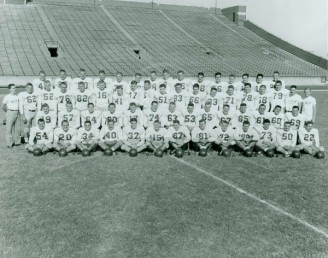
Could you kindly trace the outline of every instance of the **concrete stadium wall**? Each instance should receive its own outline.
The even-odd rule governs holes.
[[[303,59],[309,62],[319,66],[325,69],[328,69],[328,61],[321,57],[312,54],[287,42],[273,35],[261,28],[249,21],[244,22],[244,26],[252,31],[261,37],[267,40],[277,46]]]
[[[245,20],[246,20],[246,6],[235,6],[231,7],[222,9],[222,14],[238,25],[243,25]]]

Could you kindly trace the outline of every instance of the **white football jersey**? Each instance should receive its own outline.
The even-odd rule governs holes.
[[[313,146],[320,147],[319,137],[319,133],[318,129],[314,128],[313,128],[309,131],[308,131],[303,127],[304,128],[300,128],[298,132],[299,138],[301,144],[305,144],[307,146]]]
[[[54,144],[57,144],[58,142],[69,143],[73,144],[76,139],[77,130],[73,128],[69,128],[68,131],[65,132],[62,128],[56,128],[54,131]]]
[[[296,146],[297,140],[297,130],[291,129],[287,132],[286,131],[282,129],[278,129],[277,132],[277,143],[278,145],[283,147],[286,146],[292,146],[292,147]]]

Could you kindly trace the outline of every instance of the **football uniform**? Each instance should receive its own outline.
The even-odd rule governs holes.
[[[215,82],[210,82],[209,85],[208,89],[207,94],[211,94],[210,93],[211,88],[216,88],[218,93],[223,93],[227,91],[228,83],[226,82],[221,82],[223,81],[217,82],[213,81]]]
[[[271,117],[270,121],[272,126],[273,126],[277,129],[278,129],[282,128],[285,121],[285,115],[283,113],[279,113],[277,116],[274,112],[271,113]]]
[[[75,91],[73,91],[74,96],[76,101],[75,108],[80,111],[87,110],[88,104],[89,103],[94,103],[94,92],[93,92],[90,90],[86,90],[83,92],[82,92],[79,90]]]
[[[280,147],[289,146],[295,147],[297,142],[297,130],[290,129],[287,133],[285,130],[281,129],[280,129],[278,130],[277,131],[277,146],[282,146]]]
[[[170,127],[168,130],[168,135],[170,143],[171,142],[176,143],[181,145],[189,142],[191,139],[190,133],[186,126],[181,125],[178,130],[177,129],[176,131],[174,127]]]
[[[92,113],[89,112],[89,110],[83,110],[85,111],[81,111],[80,116],[81,116],[82,124],[83,126],[85,121],[90,121],[93,128],[98,128],[100,127],[101,119],[102,112],[98,110],[96,110]]]
[[[111,78],[107,77],[104,80],[104,81],[106,84],[105,90],[110,94],[114,93],[113,92],[113,82]],[[94,88],[95,90],[99,87],[97,85],[100,80],[100,78],[95,78],[93,81]]]
[[[63,120],[65,120],[69,122],[69,126],[70,128],[74,128],[76,129],[80,127],[80,113],[78,110],[74,109],[70,112],[69,113],[66,109],[64,110],[59,112],[58,115],[58,125],[60,126]]]
[[[269,85],[270,89],[274,90],[275,81],[273,80],[271,80],[267,82]],[[285,82],[284,81],[279,79],[280,82],[281,80],[282,85],[281,89],[285,89]]]
[[[97,87],[96,87],[93,92],[94,92],[95,100],[95,108],[98,110],[102,111],[106,111],[108,110],[108,106],[110,102],[110,91],[108,88],[108,87],[103,90],[101,90]]]
[[[149,126],[146,131],[146,139],[147,145],[150,145],[150,143],[156,148],[158,148],[164,144],[164,148],[168,148],[168,133],[166,129],[164,128],[160,128],[158,129],[160,130],[156,131],[153,126]]]
[[[150,109],[152,101],[154,101],[155,91],[156,90],[150,89],[146,90],[144,89],[140,92],[142,92],[141,102],[141,106],[142,104],[144,110]]]
[[[91,128],[88,132],[84,127],[82,127],[78,129],[78,132],[76,138],[76,142],[84,144],[89,144],[92,142],[97,142],[99,139],[99,130],[95,128]]]
[[[107,119],[109,118],[115,121],[115,126],[122,127],[123,125],[123,112],[120,110],[114,110],[116,111],[112,113],[109,111],[105,111],[102,113],[101,122],[102,127],[105,127],[103,126],[107,125]]]
[[[161,79],[157,79],[153,80],[149,79],[149,80],[151,84],[151,89],[152,89],[156,92],[160,91],[159,90],[159,87],[161,83],[162,80]]]
[[[175,84],[180,83],[182,86],[182,91],[185,92],[190,91],[192,87],[191,83],[192,82],[188,79],[185,78],[181,80],[177,79],[173,79],[172,83],[173,87],[171,88],[171,92],[175,92]]]
[[[230,106],[230,110],[236,110],[239,105],[241,101],[241,96],[240,94],[236,94],[236,93],[232,95],[226,94],[228,93],[223,93],[222,96],[223,100],[223,104],[228,104]]]
[[[35,145],[39,145],[43,144],[47,146],[48,148],[52,148],[53,136],[53,129],[49,127],[46,127],[42,130],[37,126],[31,128],[29,140],[27,146],[26,144],[26,149]]]
[[[149,108],[150,109],[144,110],[144,126],[146,127],[150,127],[148,126],[152,125],[155,120],[159,120],[160,121],[162,126],[163,126],[163,122],[161,121],[162,119],[162,115],[158,108],[156,111],[153,111],[153,110]]]
[[[200,111],[199,110],[195,110],[191,113],[189,113],[186,109],[183,113],[183,120],[180,122],[189,128],[190,129],[191,129],[195,127],[200,119],[201,119]]]
[[[253,116],[254,126],[258,126],[263,124],[264,119],[269,119],[271,122],[272,115],[271,111],[270,113],[268,112],[264,112],[264,114],[260,114],[258,111],[254,111],[253,114]]]
[[[112,84],[113,86],[113,91],[116,92],[116,88],[119,86],[123,88],[123,94],[125,94],[128,90],[129,86],[127,82],[122,80],[123,81],[120,81],[114,80]]]
[[[45,81],[49,79],[41,80],[39,79],[41,78],[37,78],[33,80],[32,83],[34,91],[34,92],[38,94],[40,91],[44,89]]]
[[[299,108],[299,104],[303,103],[302,102],[302,98],[299,94],[295,94],[292,96],[288,95],[286,98],[286,107],[285,107],[287,112],[291,112],[293,107],[294,106],[298,106]]]
[[[305,117],[306,121],[311,121],[313,118],[313,108],[316,104],[316,99],[311,96],[307,96],[309,97],[303,99],[302,104],[302,113]]]
[[[199,90],[201,93],[206,94],[210,91],[210,87],[211,83],[208,81],[204,80],[201,82],[200,83],[197,79],[197,81],[195,81],[190,85],[197,84],[195,83],[199,84]]]
[[[265,85],[267,90],[267,91],[271,91],[270,87],[269,82],[265,81],[260,82],[262,83],[254,82],[252,85],[252,90],[256,92],[260,92],[259,91],[261,85]]]
[[[209,102],[212,104],[212,108],[213,107],[217,110],[222,110],[223,106],[223,94],[218,93],[217,92],[215,96],[207,95],[205,99],[205,103],[208,102]]]
[[[73,145],[74,143],[77,131],[73,128],[69,128],[67,132],[66,132],[61,128],[56,128],[54,131],[54,146],[59,147],[57,146],[64,145],[65,145],[69,143]]]
[[[291,124],[291,128],[296,130],[304,127],[305,118],[302,114],[298,114],[298,116],[294,116],[293,114],[288,112],[288,113],[285,114],[285,121],[289,121]]]
[[[41,110],[42,104],[46,104],[45,103],[49,105],[49,109],[52,111],[58,112],[57,111],[57,101],[55,98],[55,92],[53,91],[40,90],[39,92],[38,101],[38,109]]]
[[[194,105],[194,109],[196,110],[200,110],[204,104],[205,103],[206,95],[204,93],[200,92],[197,94],[192,93],[194,92],[190,92],[186,97],[186,105],[187,107],[188,103],[193,103]]]
[[[273,144],[277,143],[276,142],[276,131],[277,131],[275,127],[271,126],[270,125],[268,129],[263,128],[263,125],[260,125],[254,128],[258,133],[259,135],[259,142],[269,142]]]
[[[67,84],[67,89],[70,90],[72,89],[72,82],[73,82],[72,78],[68,77],[64,78],[66,79],[57,78],[55,79],[54,84],[55,85],[53,85],[56,90],[59,90],[60,89],[60,85],[63,81],[64,82]]]
[[[219,112],[217,116],[218,116],[219,123],[221,123],[223,121],[229,122],[228,123],[231,128],[235,128],[236,126],[236,112],[234,112],[230,110],[229,111],[226,115],[223,111],[221,111]]]
[[[304,127],[298,130],[298,132],[300,143],[306,146],[314,146],[318,148],[320,147],[319,136],[319,134],[318,129],[314,128],[311,129],[309,133]]]
[[[183,92],[177,93],[174,89],[171,94],[170,102],[175,102],[176,106],[176,109],[181,111],[185,109],[188,102],[187,101],[187,92],[185,91],[181,91]]]
[[[83,79],[82,79],[78,77],[79,78],[74,78],[72,81],[72,91],[78,91],[78,83],[83,82],[84,82],[85,88],[87,90],[92,91],[94,89],[93,80],[91,77],[86,77]]]
[[[214,128],[215,136],[215,141],[218,140],[221,142],[226,143],[230,141],[231,141],[232,146],[235,142],[233,141],[234,137],[235,130],[230,126],[228,127],[226,131],[225,130],[224,132],[220,126],[215,129]]]
[[[254,124],[254,120],[253,113],[249,111],[247,111],[243,113],[238,110],[236,113],[236,125],[237,129],[239,127],[241,128],[244,121],[248,121],[252,127]]]
[[[131,144],[139,146],[143,145],[145,142],[145,137],[146,137],[144,128],[142,126],[138,126],[134,129],[131,128],[131,126],[125,126],[123,130],[123,134],[124,144],[127,145],[131,145]]]
[[[129,100],[130,104],[132,102],[136,103],[136,105],[141,106],[142,104],[143,97],[141,89],[137,88],[139,89],[133,90],[135,91],[129,90],[127,93],[127,95],[129,96]]]
[[[101,129],[100,134],[100,142],[104,143],[106,141],[112,142],[113,141],[119,141],[123,140],[123,133],[121,128],[117,126],[116,126],[111,130],[107,127],[109,126],[105,126]]]
[[[177,120],[181,123],[179,124],[183,124],[184,119],[182,114],[180,110],[176,110],[173,112],[172,112],[168,110],[164,112],[163,112],[161,117],[162,119],[162,125],[168,127],[173,125],[173,121],[176,120]]]
[[[250,127],[249,128],[246,133],[242,128],[236,128],[236,129],[234,133],[234,140],[237,141],[243,141],[243,143],[247,145],[248,142],[249,144],[249,141],[258,141],[259,139],[259,135],[255,130],[254,128]]]
[[[211,128],[207,127],[203,130],[200,129],[199,126],[195,126],[197,127],[194,127],[191,133],[191,138],[193,142],[206,142],[206,143],[210,142],[214,142],[215,140],[215,135],[216,137],[215,131]]]
[[[67,102],[71,102],[74,109],[75,103],[75,97],[73,93],[69,90],[68,90],[64,93],[59,90],[58,90],[54,92],[54,98],[57,103],[57,108],[58,112],[62,111],[66,109],[66,106]]]
[[[37,99],[38,97],[36,93],[34,92],[31,94],[25,91],[18,94],[19,102],[19,108],[20,114],[24,114],[25,118],[28,120],[35,117],[37,108]]]
[[[259,107],[257,106],[259,94],[256,92],[252,91],[252,92],[243,94],[243,98],[241,102],[247,104],[247,109],[248,111],[252,111],[257,110],[255,109]]]
[[[213,127],[218,126],[218,119],[217,114],[218,116],[218,112],[216,109],[212,107],[208,112],[204,109],[201,110],[200,113],[202,119],[206,120],[207,127],[211,128],[215,128]],[[199,122],[198,120],[197,123]]]
[[[258,109],[261,104],[264,104],[266,107],[265,111],[267,112],[269,111],[271,107],[271,103],[272,95],[271,93],[267,93],[263,94],[259,94],[257,100],[255,104],[256,109]]]
[[[276,105],[280,105],[282,109],[281,108],[281,113],[286,106],[286,99],[289,94],[289,91],[285,89],[282,89],[278,91],[277,90],[273,90],[272,92],[271,107],[271,111],[273,111],[273,110]]]
[[[36,116],[36,121],[37,121],[42,118],[45,122],[45,126],[54,129],[56,127],[57,119],[57,113],[53,111],[49,111],[47,114],[43,111],[39,111]]]
[[[155,94],[155,98],[159,104],[159,109],[162,110],[168,110],[169,104],[171,97],[171,95],[167,93],[165,94],[161,94],[160,92],[156,92]]]
[[[130,102],[130,98],[129,96],[124,94],[122,95],[118,95],[115,91],[112,97],[112,102],[115,103],[116,107],[116,110],[120,110],[122,112],[128,109]]]
[[[138,126],[143,126],[144,124],[144,113],[140,109],[136,109],[135,112],[132,112],[129,110],[124,111],[123,116],[123,123],[124,127],[130,127],[130,122],[131,118],[136,118],[137,120]]]

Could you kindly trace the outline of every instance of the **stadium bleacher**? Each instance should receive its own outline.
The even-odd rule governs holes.
[[[79,1],[70,1],[70,5],[64,5],[66,1],[59,1],[60,5],[55,5],[53,1],[38,0],[26,6],[6,5],[0,5],[0,31],[2,35],[0,42],[0,75],[14,76],[25,75],[37,75],[40,70],[45,70],[48,75],[57,75],[60,68],[65,68],[69,74],[74,76],[81,67],[85,68],[90,75],[97,74],[100,69],[105,69],[108,74],[114,74],[120,70],[125,75],[132,75],[136,72],[147,74],[154,69],[160,72],[165,68],[174,72],[181,69],[185,71],[186,75],[193,76],[202,70],[208,76],[212,76],[215,72],[220,71],[226,76],[231,73],[240,74],[245,71],[253,76],[260,72],[270,77],[274,70],[279,70],[282,76],[304,77],[309,76],[327,76],[327,71],[279,48],[258,36],[246,28],[235,24],[222,15],[216,15],[204,12],[190,12],[166,10],[162,11],[149,9],[107,6],[105,10],[120,24],[121,29],[112,21],[101,7],[88,1],[83,1],[92,5],[78,5]],[[54,39],[58,40],[59,54],[57,58],[50,57],[46,41]],[[181,32],[169,19],[182,28],[185,33]],[[126,34],[122,33],[122,29],[136,41],[132,42]],[[44,14],[44,18],[40,17],[40,12]],[[195,41],[185,35],[190,35]],[[52,33],[48,30],[52,26]]]

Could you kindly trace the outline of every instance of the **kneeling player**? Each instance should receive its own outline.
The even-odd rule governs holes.
[[[286,157],[291,155],[294,150],[296,150],[297,136],[297,131],[292,129],[291,128],[291,123],[289,122],[285,122],[284,125],[283,129],[279,129],[277,132],[277,144],[276,151],[285,155]]]
[[[317,129],[313,127],[313,122],[308,120],[305,124],[304,128],[300,128],[298,132],[299,136],[299,139],[301,144],[297,146],[298,149],[303,151],[311,155],[316,155],[316,153],[320,151],[324,151],[324,148],[320,146],[319,139],[319,133]]]
[[[106,122],[107,126],[105,124],[102,128],[100,132],[100,136],[99,145],[102,150],[110,149],[114,152],[119,148],[120,148],[123,142],[123,136],[121,128],[117,124],[116,126],[115,120],[109,117],[108,117]]]
[[[66,119],[61,122],[61,128],[56,128],[54,131],[54,142],[53,147],[56,151],[60,151],[61,149],[65,149],[68,153],[76,149],[74,142],[76,134],[76,129],[72,128],[69,127],[69,123]]]
[[[160,149],[164,151],[169,148],[168,143],[167,131],[165,128],[161,128],[161,124],[159,120],[155,120],[153,124],[153,126],[149,126],[146,131],[146,144],[148,148],[149,149],[154,152],[158,149]]]
[[[206,127],[206,120],[202,119],[199,122],[199,126],[194,127],[191,134],[192,135],[191,137],[193,145],[193,149],[197,152],[201,151],[200,150],[200,149],[204,149],[206,150],[210,149],[215,139],[214,134],[214,130],[208,127]]]
[[[37,148],[41,149],[44,155],[47,152],[52,149],[53,135],[53,129],[45,126],[45,120],[41,118],[37,121],[37,126],[31,128],[28,144],[24,147],[28,150],[32,152]]]
[[[250,150],[252,151],[257,142],[259,138],[259,136],[257,132],[252,128],[250,128],[250,122],[248,121],[244,121],[242,125],[242,128],[237,128],[234,135],[234,139],[236,142],[236,144],[237,150],[246,151],[246,150]]]
[[[232,126],[229,126],[229,122],[226,120],[221,120],[220,125],[219,127],[215,129],[215,134],[216,132],[215,138],[214,147],[212,147],[220,153],[222,153],[223,150],[232,148],[235,144],[234,137],[234,131],[232,128]]]
[[[145,143],[145,131],[143,127],[142,126],[138,126],[138,122],[136,118],[131,118],[130,121],[130,125],[124,127],[123,132],[123,143],[121,147],[121,149],[129,153],[131,149],[135,149],[138,153],[142,151],[147,147]]]
[[[260,138],[259,137],[259,141],[256,144],[255,149],[260,152],[265,152],[268,150],[274,150],[276,146],[276,129],[270,125],[270,120],[268,119],[264,119],[263,124],[264,125],[260,125],[257,127],[255,127],[255,129],[258,133]]]
[[[171,149],[174,150],[169,154],[173,154],[174,151],[181,148],[181,149],[185,150],[188,149],[188,144],[191,139],[189,130],[188,129],[186,126],[180,124],[179,120],[174,120],[173,122],[173,126],[168,129],[169,144]]]
[[[82,152],[86,149],[91,152],[91,151],[95,150],[95,149],[97,146],[98,145],[99,133],[98,129],[92,128],[91,123],[88,119],[84,123],[84,127],[81,127],[78,131],[78,132],[75,143],[76,147]]]

